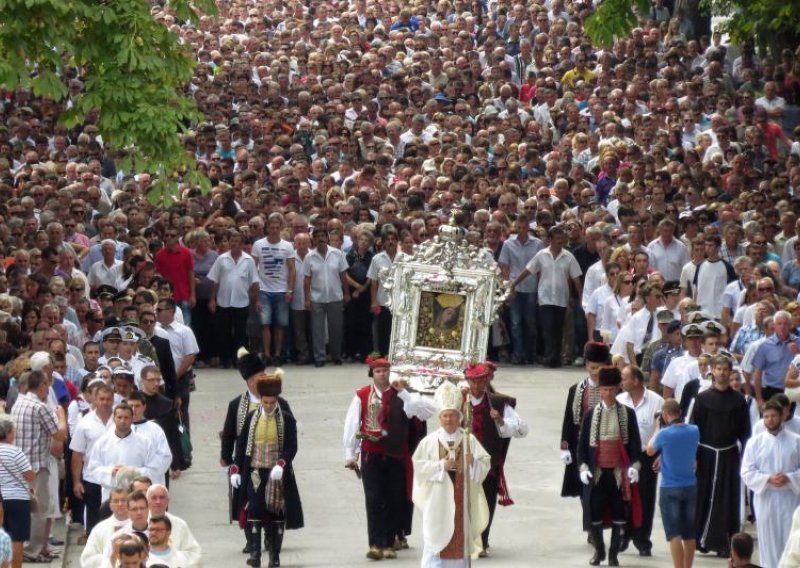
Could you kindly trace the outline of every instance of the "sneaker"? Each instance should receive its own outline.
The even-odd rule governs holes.
[[[374,560],[379,560],[383,558],[382,551],[378,547],[372,546],[366,554],[366,558]]]
[[[383,560],[384,559],[395,559],[397,558],[397,554],[393,548],[384,548],[381,552]]]
[[[584,357],[580,356],[575,358],[572,364],[577,367],[582,367],[585,365],[585,361]]]

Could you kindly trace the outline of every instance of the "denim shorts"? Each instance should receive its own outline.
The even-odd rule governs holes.
[[[696,538],[695,525],[695,514],[697,490],[696,486],[688,486],[684,487],[660,487],[660,506],[663,526],[668,541],[679,536],[682,540],[692,540]]]
[[[289,323],[289,303],[286,302],[286,295],[282,292],[259,292],[261,305],[260,320],[261,325],[276,325],[282,327],[287,327]]]

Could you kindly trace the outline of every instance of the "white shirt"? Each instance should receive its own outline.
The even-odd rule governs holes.
[[[216,300],[218,306],[225,308],[234,307],[239,308],[248,307],[250,303],[249,290],[252,284],[260,284],[260,280],[254,259],[243,251],[238,261],[234,261],[229,251],[217,257],[209,272],[207,277],[218,285]]]
[[[648,244],[652,268],[662,274],[667,281],[679,280],[683,266],[690,261],[690,256],[687,247],[677,239],[673,238],[669,244],[665,246],[659,237]]]
[[[613,343],[620,330],[619,320],[620,312],[624,313],[628,309],[629,299],[624,297],[618,297],[612,294],[605,299],[603,306],[601,330],[607,330],[611,333],[609,341]]]
[[[638,405],[634,404],[631,395],[627,392],[620,393],[616,398],[619,403],[633,409],[637,418],[642,446],[642,451],[646,448],[655,431],[657,420],[655,415],[661,411],[664,401],[660,395],[648,389],[644,389],[644,395]]]
[[[684,387],[691,381],[695,379],[702,380],[699,369],[697,358],[687,353],[683,355],[672,359],[665,370],[661,380],[661,384],[666,387],[672,388],[674,392],[673,397],[675,400],[680,401]]]
[[[168,471],[172,461],[172,455],[167,440],[166,436],[161,426],[151,421],[145,421],[138,424],[132,424],[133,431],[138,435],[146,439],[149,445],[150,458],[149,464],[149,468],[162,472],[158,480],[153,482],[160,482],[164,477]]]
[[[649,312],[646,308],[642,308],[629,318],[620,331],[611,348],[611,353],[622,355],[628,363],[627,344],[632,342],[635,354],[640,354],[645,346],[644,340],[651,315],[653,320],[649,342],[655,341],[661,338],[661,332],[657,320],[655,312]]]
[[[133,431],[124,438],[119,438],[114,429],[101,436],[95,443],[88,455],[88,464],[83,478],[102,486],[102,496],[103,500],[107,499],[116,482],[116,475],[111,472],[116,465],[121,465],[134,467],[153,480],[159,479],[164,473],[150,466],[151,462],[150,445],[147,439],[137,434]]]
[[[382,251],[373,257],[368,270],[367,276],[369,280],[378,281],[377,294],[377,301],[380,306],[388,306],[390,298],[388,293],[379,280],[379,275],[382,268],[391,268],[394,259],[390,258],[386,251]],[[395,258],[396,259],[399,253],[396,253]]]
[[[360,440],[356,438],[356,434],[361,430],[361,398],[356,394],[353,398],[346,414],[343,437],[343,443],[346,460],[356,459],[360,451]],[[404,403],[403,410],[408,418],[417,418],[425,422],[436,413],[437,408],[433,402],[417,393],[410,393],[404,389],[396,394]],[[374,384],[370,396],[381,396],[382,392]]]
[[[310,295],[310,301],[317,303],[339,302],[343,300],[343,290],[341,278],[341,274],[349,269],[344,252],[328,245],[325,257],[322,256],[316,248],[310,251],[305,260],[304,267],[304,276],[311,278]]]
[[[74,452],[82,453],[84,457],[83,472],[87,472],[88,463],[87,454],[89,454],[96,441],[105,434],[114,429],[114,423],[113,416],[104,424],[94,410],[80,419],[70,442],[69,448]]]
[[[166,332],[170,345],[176,371],[179,367],[186,356],[195,355],[200,351],[193,331],[186,325],[174,321],[167,325],[157,324],[158,328]]]
[[[569,301],[570,287],[570,280],[581,277],[582,272],[576,258],[568,251],[562,248],[557,257],[554,258],[549,246],[536,254],[526,267],[532,275],[539,275],[538,300],[538,305],[551,305],[566,307]]]
[[[695,291],[696,301],[702,308],[716,319],[720,319],[723,305],[723,298],[728,282],[728,271],[725,262],[720,259],[714,262],[707,260],[698,266],[697,284]]]
[[[602,328],[604,308],[605,303],[608,298],[613,296],[613,290],[606,284],[604,284],[594,290],[589,299],[587,306],[584,308],[586,313],[595,315],[595,329],[590,331],[600,331]]]
[[[529,425],[522,419],[511,405],[506,404],[503,411],[503,425],[497,427],[498,433],[501,438],[521,438],[526,436],[529,431]],[[473,407],[480,405],[486,395],[476,398],[470,392],[470,401]]]
[[[91,265],[87,276],[89,284],[91,288],[96,288],[102,285],[109,285],[117,289],[122,275],[123,263],[119,260],[115,260],[111,266],[107,266],[103,260],[101,260]]]
[[[585,312],[590,305],[592,293],[603,285],[607,283],[606,279],[605,268],[602,261],[597,261],[587,269],[582,292],[582,306]]]
[[[272,243],[265,237],[253,243],[251,254],[257,264],[260,291],[270,293],[285,293],[288,289],[288,273],[287,262],[295,257],[295,251],[290,243],[281,239],[276,243]]]
[[[308,251],[305,257],[303,258],[296,254],[295,259],[295,264],[296,276],[293,291],[292,302],[291,300],[290,309],[298,311],[305,309],[304,298],[304,283],[305,259],[308,255]]]

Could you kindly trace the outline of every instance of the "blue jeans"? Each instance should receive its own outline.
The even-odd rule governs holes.
[[[191,327],[192,319],[192,309],[189,300],[184,300],[182,301],[176,302],[182,313],[184,322],[184,325]]]
[[[517,292],[512,301],[509,312],[511,327],[510,331],[512,343],[512,361],[523,363],[527,361],[535,362],[537,334],[536,330],[537,296],[535,292],[527,293]]]

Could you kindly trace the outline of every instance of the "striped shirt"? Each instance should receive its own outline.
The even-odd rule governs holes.
[[[49,462],[51,438],[58,430],[58,424],[52,410],[33,393],[29,393],[19,397],[12,408],[11,415],[15,420],[16,426],[16,435],[15,442],[17,446],[21,448],[30,461],[32,469],[36,471],[47,467]]]
[[[27,483],[24,478],[24,473],[32,469],[29,461],[24,452],[16,446],[8,443],[0,443],[0,490],[4,500],[29,500],[30,496]]]

